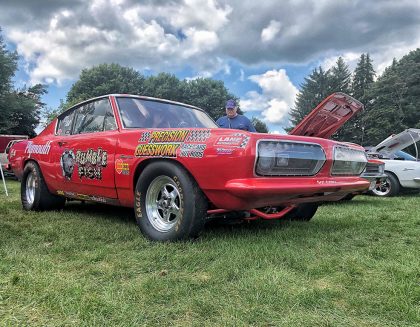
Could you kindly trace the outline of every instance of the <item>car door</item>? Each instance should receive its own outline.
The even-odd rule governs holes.
[[[117,198],[115,186],[115,152],[118,133],[117,127],[111,106],[108,98],[103,98],[85,103],[71,110],[67,116],[58,121],[57,134],[57,141],[54,146],[54,172],[56,176],[57,184],[56,189],[69,197],[84,198],[95,196],[107,198]]]

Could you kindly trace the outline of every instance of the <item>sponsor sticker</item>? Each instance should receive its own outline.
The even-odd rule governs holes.
[[[129,175],[130,170],[129,168],[129,164],[120,159],[117,159],[115,162],[115,169],[118,174],[127,175]]]
[[[50,150],[50,147],[51,141],[47,141],[47,143],[45,144],[33,144],[33,142],[29,140],[25,149],[25,153],[32,154],[48,154]]]

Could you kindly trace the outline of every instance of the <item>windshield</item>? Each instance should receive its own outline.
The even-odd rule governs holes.
[[[400,150],[401,151],[397,151],[393,156],[393,159],[407,160],[412,161],[417,161],[415,157],[405,152]]]
[[[152,100],[124,97],[118,97],[117,101],[122,122],[124,128],[217,128],[217,126],[213,120],[203,111],[178,104],[169,103]]]

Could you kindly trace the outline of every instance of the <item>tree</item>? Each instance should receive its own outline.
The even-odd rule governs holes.
[[[331,71],[324,71],[321,66],[316,69],[314,69],[310,75],[304,79],[304,82],[301,86],[301,90],[297,95],[294,108],[292,108],[290,114],[293,127],[300,123],[307,114],[313,109],[326,97],[331,93]]]
[[[132,68],[122,66],[118,64],[113,63],[111,64],[103,64],[82,70],[78,81],[73,84],[67,95],[67,100],[65,106],[67,108],[79,102],[95,97],[107,94],[117,93],[138,94],[144,94],[144,84],[145,80],[144,76]]]
[[[262,133],[268,133],[269,131],[268,126],[262,121],[256,117],[252,117],[251,121],[255,128],[257,132]]]
[[[8,51],[0,34],[0,120],[0,134],[23,134],[31,136],[35,136],[35,129],[39,122],[40,116],[40,111],[46,106],[40,100],[41,96],[46,93],[45,86],[38,84],[32,87],[19,90],[13,90],[12,78],[17,68],[18,55],[16,51],[12,52]]]
[[[348,66],[344,61],[342,57],[339,57],[336,62],[335,66],[330,69],[330,86],[331,92],[342,92],[348,94],[350,93],[351,79],[351,73],[349,70]]]
[[[350,94],[365,105],[364,111],[359,112],[341,127],[333,137],[334,139],[361,144],[364,142],[365,127],[364,116],[369,104],[368,93],[374,82],[375,72],[373,68],[372,60],[370,58],[369,54],[362,54],[353,74],[353,79],[351,85],[349,84],[346,93]]]
[[[202,108],[215,120],[226,113],[224,107],[229,98],[238,99],[227,90],[222,81],[218,81],[207,78],[200,78],[188,81],[186,80],[180,80],[174,75],[166,73],[161,73],[156,76],[145,77],[133,69],[128,67],[124,67],[117,64],[102,64],[100,65],[82,70],[78,81],[73,84],[67,96],[67,101],[60,104],[60,108],[49,113],[48,114],[49,119],[73,105],[81,101],[100,95],[116,93],[122,93],[135,94],[172,100],[189,104]]]

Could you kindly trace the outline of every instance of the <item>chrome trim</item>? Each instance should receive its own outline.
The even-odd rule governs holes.
[[[270,177],[268,178],[274,177],[272,178],[283,177],[303,177],[314,176],[320,172],[327,161],[327,157],[323,147],[318,143],[302,141],[297,141],[287,140],[277,139],[273,138],[275,139],[261,139],[257,140],[256,144],[256,148],[253,173],[254,177],[265,178]],[[268,141],[273,142],[271,141],[277,142],[288,143],[305,144],[319,146],[324,154],[325,160],[324,162],[316,173],[312,175],[287,175],[267,176],[263,176],[256,174],[256,165],[258,158],[258,147],[260,142],[262,142],[263,141]]]

